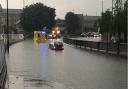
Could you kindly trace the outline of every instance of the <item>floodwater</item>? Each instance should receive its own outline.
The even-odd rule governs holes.
[[[119,57],[100,53],[92,52],[88,50],[77,48],[74,47],[66,44],[64,44],[64,50],[62,51],[55,51],[51,50],[47,47],[49,42],[41,44],[34,43],[33,40],[29,39],[18,43],[13,45],[10,47],[9,58],[8,62],[9,74],[23,77],[27,80],[36,79],[49,81],[61,83],[67,86],[69,86],[73,89],[126,89],[127,81],[127,59],[123,57]]]

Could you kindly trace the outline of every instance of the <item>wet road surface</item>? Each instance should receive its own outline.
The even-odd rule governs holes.
[[[64,50],[62,51],[54,51],[49,49],[48,46],[48,42],[44,44],[37,44],[32,41],[34,40],[26,40],[15,44],[10,47],[9,58],[8,62],[9,74],[24,77],[27,81],[32,79],[43,80],[44,80],[61,83],[66,85],[72,87],[72,89],[126,89],[127,82],[127,60],[126,58],[113,56],[103,54],[89,51],[82,49],[76,48],[72,46],[65,44],[64,45]]]

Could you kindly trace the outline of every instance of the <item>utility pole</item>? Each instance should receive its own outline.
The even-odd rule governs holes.
[[[102,1],[102,14],[103,12],[103,0]]]
[[[25,1],[23,0],[23,9],[25,6]]]
[[[7,37],[7,50],[9,54],[9,24],[8,20],[9,22],[8,17],[8,0],[7,1],[7,19],[6,23],[7,25],[6,29],[7,33],[6,31]]]

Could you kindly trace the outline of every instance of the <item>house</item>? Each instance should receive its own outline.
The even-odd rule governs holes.
[[[14,30],[15,26],[15,25],[17,22],[18,20],[19,22],[20,17],[19,17],[22,11],[22,9],[8,9],[8,19],[9,23],[8,21],[9,27],[10,32],[11,31]],[[3,29],[6,29],[7,21],[7,9],[3,8],[2,7],[0,3],[0,31],[3,31]]]
[[[86,16],[88,15],[84,16],[83,14],[76,14],[79,18],[80,21],[79,21],[81,25],[81,32],[97,32],[98,30],[98,19],[102,17],[100,16]]]

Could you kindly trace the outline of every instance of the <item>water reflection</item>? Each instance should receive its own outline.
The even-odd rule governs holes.
[[[98,53],[80,49],[69,46],[64,44],[64,49],[63,51],[59,51],[48,49],[48,47],[49,43],[35,44],[34,45],[32,40],[27,40],[20,43],[14,45],[10,47],[10,57],[12,74],[23,75],[26,77],[24,78],[29,78],[30,76],[33,78],[39,78],[45,80],[62,83],[66,85],[74,87],[74,89],[121,89],[120,85],[121,86],[126,85],[126,70],[126,66],[127,60],[123,58],[104,54],[100,54]],[[120,82],[122,82],[125,84],[120,84]],[[15,50],[18,49],[18,51]],[[125,86],[124,89],[126,89]]]
[[[64,56],[64,50],[61,51],[61,56]]]
[[[56,54],[55,50],[51,50],[51,56],[55,56]]]
[[[47,76],[45,75],[46,73],[46,68],[47,70],[46,65],[46,50],[47,52],[46,44],[42,44],[40,45],[41,47],[41,57],[42,61],[41,72],[42,79],[43,79]]]

